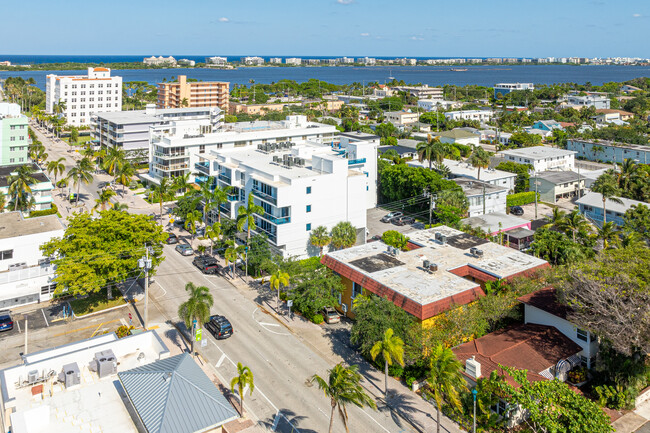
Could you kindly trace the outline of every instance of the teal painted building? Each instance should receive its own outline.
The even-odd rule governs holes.
[[[28,148],[29,144],[28,123],[28,118],[24,115],[20,113],[20,108],[18,104],[6,103],[0,103],[0,166],[6,166],[21,165],[28,162]]]

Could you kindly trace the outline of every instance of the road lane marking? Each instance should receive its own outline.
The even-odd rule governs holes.
[[[41,309],[41,311],[47,326],[48,327],[50,326],[48,322],[43,309]]]
[[[95,336],[95,334],[99,331],[101,327],[104,323],[100,323],[95,330],[91,335],[91,338]]]
[[[277,324],[275,324],[263,322],[257,322],[261,325],[265,326],[280,327],[283,325]]]
[[[252,319],[268,332],[278,335],[283,335],[288,336],[286,335],[291,335],[290,333],[286,333],[276,332],[272,330],[265,327],[264,324],[266,324],[266,322],[260,322],[255,318],[255,314],[259,309],[259,307],[256,307],[253,311],[251,315]],[[274,325],[272,324],[267,324],[270,325]],[[278,326],[282,326],[280,325],[275,325]]]
[[[52,338],[69,334],[82,331],[91,328],[96,328],[95,325],[90,325],[84,327],[67,331],[52,335]],[[117,320],[119,319],[116,319],[100,324],[97,328],[101,327],[102,324],[107,324],[115,322],[119,321]]]
[[[219,368],[225,359],[226,357],[225,353],[222,353],[222,354],[218,361],[215,365],[216,368]]]
[[[21,321],[17,320],[15,322],[18,328],[19,333],[22,333],[22,331],[20,327],[20,322]]]
[[[374,422],[381,428],[386,432],[389,433],[391,432],[387,429],[376,420],[369,414],[365,411],[366,410],[361,409],[362,413],[363,413]]]

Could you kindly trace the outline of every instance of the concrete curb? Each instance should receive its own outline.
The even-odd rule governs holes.
[[[94,316],[97,315],[107,312],[115,310],[131,305],[131,304],[136,301],[127,301],[126,303],[106,309],[86,314],[85,314],[81,316],[77,316],[71,308],[71,310],[73,314],[72,315],[74,319],[81,319]]]

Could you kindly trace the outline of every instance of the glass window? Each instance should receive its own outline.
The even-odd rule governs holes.
[[[313,187],[309,186],[307,187],[306,188],[306,194],[311,194],[312,190],[312,188]]]
[[[353,282],[352,299],[353,299],[357,298],[355,297],[362,294],[362,290],[363,290],[361,285],[355,282]]]
[[[307,205],[306,207],[306,211],[307,213],[311,212],[311,205]]]
[[[580,340],[587,342],[588,340],[588,331],[585,330],[580,328],[577,328],[577,338]]]
[[[310,231],[311,229],[311,223],[307,223],[306,226],[306,231]]]
[[[5,260],[14,258],[13,257],[13,250],[6,250],[4,251],[0,251],[0,260]]]

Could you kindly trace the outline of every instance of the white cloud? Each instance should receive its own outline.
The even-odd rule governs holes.
[[[419,36],[411,36],[410,39],[416,41],[423,41],[424,39],[423,37]]]
[[[217,20],[220,22],[225,23],[230,22],[230,19],[226,17],[222,17]]]
[[[367,37],[371,35],[368,33],[361,33],[360,36],[365,37]]]
[[[348,5],[353,3],[355,1],[353,0],[337,0],[337,3],[343,5]]]
[[[637,13],[633,14],[634,19],[635,18],[639,18],[643,16],[642,15],[638,13]]]

